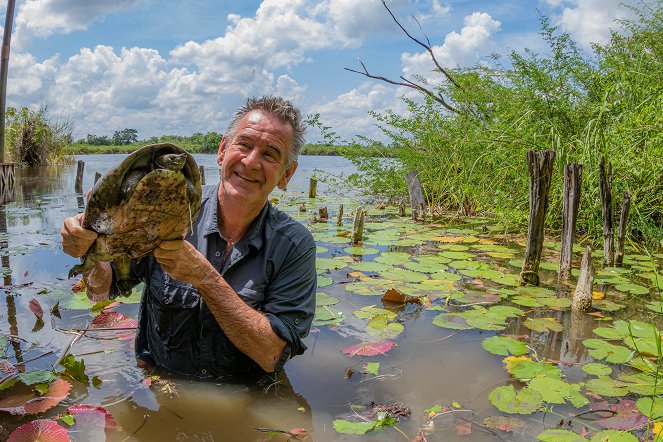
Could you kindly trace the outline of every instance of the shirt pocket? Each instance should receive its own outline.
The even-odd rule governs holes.
[[[173,279],[161,270],[153,275],[150,291],[150,318],[153,323],[160,344],[170,351],[183,351],[188,353],[199,329],[199,314],[200,296],[196,289],[190,284],[181,282]]]

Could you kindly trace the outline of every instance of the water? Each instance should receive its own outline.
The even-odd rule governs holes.
[[[83,210],[83,195],[73,192],[76,166],[19,169],[13,201],[0,208],[0,237],[5,296],[0,297],[0,332],[22,338],[8,345],[7,359],[18,366],[25,361],[26,372],[40,368],[49,369],[67,350],[85,362],[87,374],[101,378],[101,386],[97,388],[72,381],[73,389],[61,404],[37,417],[54,416],[74,404],[103,405],[113,416],[119,428],[108,432],[109,440],[248,441],[287,440],[287,434],[272,436],[256,429],[288,430],[299,427],[309,430],[314,441],[375,440],[411,440],[429,422],[424,411],[437,404],[450,409],[437,417],[427,440],[531,440],[546,427],[554,426],[570,407],[558,405],[546,423],[544,412],[519,417],[528,427],[510,433],[487,430],[482,424],[484,417],[502,415],[490,402],[487,394],[497,386],[512,383],[500,357],[484,351],[480,342],[494,332],[477,330],[456,331],[431,325],[438,312],[414,303],[387,306],[405,330],[392,340],[398,344],[385,354],[371,357],[347,357],[341,351],[360,342],[375,340],[365,322],[351,312],[369,305],[383,306],[378,297],[385,291],[377,288],[374,296],[361,296],[345,288],[358,280],[349,267],[374,258],[347,254],[345,237],[336,235],[334,223],[310,224],[310,214],[324,204],[334,213],[338,203],[346,203],[346,214],[354,202],[336,187],[320,183],[321,198],[312,202],[306,195],[310,175],[346,175],[355,171],[347,160],[336,157],[304,157],[287,191],[274,193],[282,208],[309,225],[321,247],[318,258],[344,260],[340,267],[323,273],[332,282],[319,290],[338,299],[345,318],[341,324],[316,326],[305,341],[309,351],[289,361],[277,382],[265,388],[238,384],[203,383],[173,379],[177,394],[160,385],[147,386],[145,371],[137,365],[130,336],[118,340],[118,331],[82,333],[94,319],[89,310],[78,308],[66,273],[78,261],[62,253],[59,232],[64,218]],[[532,308],[527,315],[557,318],[566,327],[564,332],[535,333],[524,327],[525,317],[510,321],[507,333],[529,336],[527,343],[538,356],[566,363],[565,375],[575,382],[585,379],[579,367],[592,359],[579,343],[592,335],[593,319],[587,317],[575,318],[559,309],[540,313]],[[336,419],[357,420],[364,411],[353,406],[376,404],[402,404],[411,410],[411,418],[402,420],[397,426],[359,436],[336,433],[332,425]],[[86,162],[83,189],[91,188],[96,171],[105,173],[125,155],[88,155],[78,157]],[[399,246],[384,238],[375,246],[381,251],[405,251],[417,257],[438,249],[428,240]],[[479,292],[501,286],[479,277],[464,277],[455,285],[465,292]],[[194,155],[199,164],[205,166],[207,184],[219,181],[215,155]],[[510,275],[518,272],[506,262],[511,258],[492,258],[480,251],[477,258]],[[1,413],[0,418],[6,432],[35,418]],[[393,222],[389,215],[369,213],[368,232],[378,236],[380,221]],[[37,299],[45,311],[43,325],[39,324],[27,306],[31,299]],[[103,440],[98,428],[70,434],[77,440]],[[124,304],[113,309],[131,319],[137,316],[137,304]],[[425,230],[410,222],[397,221],[414,237]],[[542,271],[543,284],[555,289],[555,273]],[[365,373],[367,362],[380,362],[378,377]],[[474,421],[471,435],[463,436],[461,424]],[[417,284],[395,282],[391,285],[404,290]],[[445,299],[431,295],[435,305],[445,306]],[[50,312],[59,300],[60,318]],[[304,201],[309,212],[302,214],[297,208]],[[346,216],[344,228],[351,227],[351,219]],[[616,299],[620,295],[605,289]]]

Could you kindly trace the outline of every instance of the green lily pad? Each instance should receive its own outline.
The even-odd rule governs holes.
[[[633,352],[629,349],[618,345],[614,345],[605,341],[594,339],[587,339],[582,342],[584,346],[589,349],[589,354],[596,359],[605,359],[606,362],[619,364],[620,363],[624,363],[630,360],[633,356]]]
[[[356,255],[360,256],[377,254],[380,252],[379,249],[370,247],[352,246],[354,247],[347,247],[343,249],[344,252],[351,255]]]
[[[502,412],[513,414],[532,414],[539,410],[543,404],[543,399],[539,393],[526,387],[518,391],[511,385],[497,387],[489,394],[489,398],[492,404]]]
[[[537,439],[544,442],[587,442],[587,439],[578,434],[568,430],[560,429],[547,429],[538,435]]]
[[[613,340],[619,339],[623,339],[625,336],[623,332],[613,327],[598,327],[593,329],[593,333],[603,338]]]
[[[325,325],[338,324],[344,320],[343,312],[331,306],[323,305],[316,308],[315,317],[313,323],[314,326],[321,326]]]
[[[657,419],[663,417],[663,398],[657,397],[640,397],[636,402],[636,408],[643,414],[647,416],[652,419]]]
[[[625,431],[615,430],[609,430],[600,431],[591,437],[590,442],[639,442],[638,438],[631,434]]]
[[[517,296],[510,298],[510,301],[520,306],[536,308],[543,307],[543,304],[536,299],[531,297],[525,296]]]
[[[620,284],[613,287],[617,290],[622,292],[626,292],[630,293],[634,295],[644,295],[649,293],[649,289],[645,287],[639,285],[633,284]]]
[[[536,361],[526,358],[509,357],[504,360],[508,372],[516,379],[525,380],[532,379],[538,376],[543,376],[561,380],[562,374],[558,367],[546,361]]]
[[[652,396],[663,394],[663,384],[656,378],[657,377],[647,373],[637,373],[633,374],[623,374],[619,376],[619,380],[625,382],[629,392],[639,395]]]
[[[544,402],[555,404],[563,404],[568,400],[575,408],[579,408],[589,404],[589,400],[580,394],[581,384],[570,384],[558,379],[540,376],[537,376],[528,383],[529,388],[538,392],[541,396]]]
[[[465,252],[457,251],[459,252],[453,251],[444,251],[439,253],[440,256],[448,258],[452,260],[468,260],[474,258],[475,255],[473,253]]]
[[[602,311],[612,312],[617,311],[624,308],[624,305],[613,302],[609,300],[604,299],[602,300],[594,300],[592,303],[592,307]]]
[[[582,366],[582,369],[585,373],[596,376],[609,376],[612,372],[612,368],[604,364],[600,363],[587,363]]]
[[[601,396],[614,397],[620,397],[625,396],[628,392],[627,384],[623,382],[607,377],[602,376],[597,378],[588,380],[585,383],[586,389]]]
[[[439,327],[457,330],[467,330],[473,328],[467,324],[466,320],[462,317],[456,314],[443,313],[438,315],[433,319],[432,323]]]
[[[433,274],[437,272],[442,272],[446,270],[447,266],[443,264],[431,262],[416,262],[408,261],[403,264],[403,267],[410,270],[425,273]]]
[[[378,262],[372,261],[363,261],[354,263],[349,266],[351,269],[363,272],[372,272],[377,273],[389,271],[394,268],[390,265]]]
[[[389,322],[387,315],[380,314],[372,317],[372,318],[367,325],[368,329],[367,330],[370,335],[383,339],[393,339],[405,330],[403,324],[395,322]]]
[[[374,305],[370,305],[354,311],[353,314],[357,317],[363,319],[371,319],[376,316],[380,315],[390,320],[396,318],[397,314],[389,310],[382,308],[377,307]]]
[[[384,252],[374,259],[376,260],[374,261],[390,265],[395,265],[402,264],[410,258],[410,254],[402,252],[391,252],[387,251],[389,252]]]
[[[522,341],[510,337],[500,336],[495,336],[484,339],[482,342],[482,347],[487,351],[494,354],[503,356],[512,355],[518,356],[527,353],[528,349],[526,345]]]
[[[426,280],[429,278],[424,274],[405,269],[397,268],[393,268],[389,270],[384,272],[380,272],[380,275],[394,281],[407,282],[421,282]]]
[[[527,318],[524,323],[525,326],[531,330],[542,333],[543,332],[551,331],[554,332],[561,332],[563,329],[563,325],[554,318]]]
[[[325,306],[334,305],[340,302],[339,298],[334,297],[322,292],[318,292],[316,295],[316,306]]]
[[[317,285],[319,288],[324,287],[326,287],[332,284],[332,278],[325,276],[321,276],[319,275],[317,279]]]

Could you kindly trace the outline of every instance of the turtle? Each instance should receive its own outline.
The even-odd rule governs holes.
[[[69,278],[89,271],[97,261],[114,262],[117,285],[121,295],[128,296],[136,282],[130,279],[130,263],[132,259],[138,260],[152,252],[162,241],[183,238],[187,233],[198,215],[201,205],[201,181],[200,170],[191,154],[171,143],[158,143],[144,146],[130,154],[119,164],[99,179],[89,193],[82,227],[98,232],[98,237],[85,254],[81,263],[70,270]]]

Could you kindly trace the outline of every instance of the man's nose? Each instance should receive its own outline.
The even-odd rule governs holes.
[[[256,146],[242,159],[243,164],[248,168],[253,169],[258,169],[261,167],[260,156],[260,151]]]

